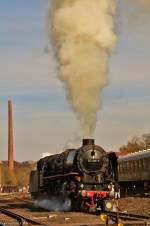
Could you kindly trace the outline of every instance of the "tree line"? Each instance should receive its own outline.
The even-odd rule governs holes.
[[[140,137],[136,137],[138,136],[133,137],[132,139],[127,142],[127,144],[120,147],[119,151],[123,153],[132,153],[137,152],[143,150],[150,149],[150,133],[148,133],[143,135]]]
[[[10,186],[8,185],[20,187],[27,186],[29,183],[29,177],[31,170],[32,170],[36,167],[36,163],[26,162],[18,163],[20,162],[14,162],[14,170],[9,170],[7,161],[4,161],[0,163],[0,185],[5,186]],[[119,151],[122,153],[132,153],[137,152],[141,150],[150,149],[150,133],[146,134],[145,134],[140,137],[134,137],[130,140],[124,145],[120,147]]]
[[[8,167],[8,165],[7,161],[2,161],[0,165],[0,184],[3,186],[10,186],[8,185],[19,187],[27,186],[29,183],[29,177],[31,170],[33,170],[35,167],[36,163],[22,162],[24,163],[15,162],[14,166],[14,170],[10,170]]]

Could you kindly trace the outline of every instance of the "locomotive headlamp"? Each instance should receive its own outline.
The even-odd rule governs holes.
[[[86,197],[87,194],[86,190],[82,190],[81,193],[82,196],[85,197]]]
[[[84,184],[81,184],[80,187],[82,190],[84,188]]]
[[[105,205],[106,205],[107,210],[110,210],[112,207],[112,202],[110,201],[106,201]]]

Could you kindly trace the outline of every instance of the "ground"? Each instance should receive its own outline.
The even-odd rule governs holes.
[[[14,212],[22,215],[36,221],[41,222],[46,225],[60,226],[92,226],[105,225],[104,223],[100,221],[100,217],[95,215],[82,213],[78,212],[54,212],[48,211],[44,209],[35,207],[33,202],[30,198],[30,195],[22,194],[8,194],[6,195],[0,196],[0,206],[8,209]],[[150,198],[149,198],[127,197],[129,198],[123,198],[119,200],[119,207],[120,211],[122,211],[130,213],[141,214],[145,214],[150,216]],[[8,224],[5,225],[13,226],[18,225],[11,219],[1,214],[0,215],[0,222],[4,222]],[[113,224],[108,224],[111,225],[115,225]]]

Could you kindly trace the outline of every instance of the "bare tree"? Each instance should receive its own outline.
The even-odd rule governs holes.
[[[145,134],[142,136],[144,140],[145,144],[146,148],[145,146],[146,149],[150,149],[150,133],[146,133],[148,134]]]
[[[120,147],[120,152],[125,153],[132,153],[137,152],[141,150],[145,149],[146,145],[145,147],[145,142],[143,138],[137,137],[133,137],[127,144]]]

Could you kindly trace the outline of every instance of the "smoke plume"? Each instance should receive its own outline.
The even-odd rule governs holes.
[[[82,137],[80,136],[76,133],[72,133],[70,137],[65,144],[63,148],[64,151],[67,149],[79,147],[81,146],[81,143]]]
[[[85,135],[91,135],[94,131],[96,124],[97,112],[102,106],[102,101],[101,94],[102,90],[107,84],[107,72],[108,58],[115,46],[116,40],[116,36],[114,32],[113,18],[116,10],[116,0],[53,0],[53,8],[49,14],[49,21],[51,21],[53,37],[56,45],[59,64],[59,79],[63,81],[67,93],[67,97],[70,102],[73,109],[77,114],[81,122]]]
[[[39,207],[52,211],[70,211],[71,209],[71,202],[70,200],[66,198],[65,200],[61,200],[60,198],[52,197],[51,198],[39,199],[34,202],[35,207]]]

